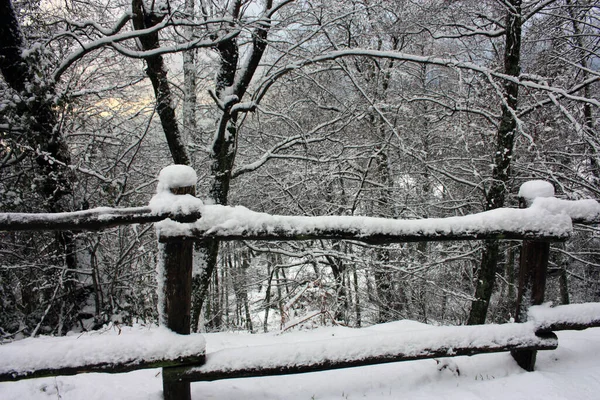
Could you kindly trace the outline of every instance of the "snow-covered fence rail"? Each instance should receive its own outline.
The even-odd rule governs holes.
[[[276,357],[269,357],[272,348],[229,350],[205,355],[203,346],[199,346],[195,338],[181,339],[193,347],[158,355],[154,350],[120,351],[122,358],[100,350],[93,352],[98,356],[65,363],[43,351],[39,362],[19,364],[1,354],[8,348],[0,345],[0,357],[6,364],[0,371],[0,380],[13,380],[29,377],[88,372],[121,372],[135,369],[163,366],[164,399],[190,399],[189,381],[297,373],[417,359],[509,351],[524,369],[533,370],[536,350],[557,348],[557,340],[552,330],[572,327],[576,329],[600,325],[600,317],[583,320],[576,309],[563,309],[542,320],[534,313],[527,322],[526,308],[543,301],[550,242],[566,240],[571,234],[573,221],[591,223],[600,221],[600,205],[594,201],[567,202],[554,199],[552,185],[538,181],[524,185],[520,194],[524,209],[500,209],[467,216],[416,220],[394,220],[364,217],[310,217],[280,216],[254,212],[242,207],[206,205],[194,197],[196,174],[190,167],[172,166],[161,170],[157,192],[147,207],[120,209],[103,208],[71,213],[51,214],[0,214],[0,230],[98,230],[118,225],[154,222],[161,249],[158,281],[160,325],[179,335],[190,335],[192,259],[194,241],[210,239],[225,240],[292,240],[345,239],[376,243],[457,240],[523,240],[517,314],[523,323],[477,327],[437,328],[432,340],[411,340],[405,337],[391,336],[374,342],[338,343],[336,339],[320,344],[302,344],[287,348]],[[84,353],[88,350],[82,341],[57,338],[57,342],[64,340],[65,349],[76,349]],[[600,305],[590,313],[600,316]]]
[[[411,220],[401,220],[356,216],[326,216],[314,217],[273,215],[251,211],[242,206],[232,207],[214,205],[208,205],[201,208],[202,218],[192,223],[180,223],[168,220],[157,223],[157,230],[160,236],[160,240],[167,241],[173,238],[192,237],[200,240],[208,238],[223,240],[297,240],[340,239],[353,240],[374,243],[398,243],[422,241],[439,241],[501,239],[560,241],[567,239],[570,235],[572,228],[571,219],[566,215],[554,215],[542,208],[513,209],[505,208],[465,216]]]
[[[536,332],[540,333],[567,330],[582,330],[594,327],[600,327],[600,303],[585,303],[579,304],[562,305],[554,307],[542,306],[533,306],[528,309],[528,320],[534,323],[536,327]]]
[[[234,378],[302,373],[394,362],[499,352],[515,350],[551,350],[556,348],[558,344],[556,336],[552,332],[536,334],[533,323],[521,324],[512,324],[445,327],[436,327],[425,331],[381,334],[372,335],[367,338],[345,338],[271,346],[261,346],[227,349],[207,354],[205,363],[199,366],[179,367],[164,369],[165,378],[180,381],[209,381]]]
[[[90,372],[101,372],[122,373],[140,369],[187,365],[193,364],[198,365],[203,363],[205,358],[205,341],[202,335],[180,335],[162,327],[142,330],[122,329],[117,335],[112,332],[86,333],[77,336],[28,338],[8,344],[0,345],[0,381],[8,381],[49,376],[68,375]]]
[[[156,212],[150,207],[118,208],[103,207],[80,211],[57,213],[0,213],[0,231],[53,231],[68,230],[73,231],[84,230],[91,231],[100,230],[122,225],[159,222],[168,218],[180,222],[193,222],[202,217],[199,211],[195,211],[185,214],[170,212]]]

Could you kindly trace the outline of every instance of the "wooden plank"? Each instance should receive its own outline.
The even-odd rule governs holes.
[[[341,240],[353,240],[379,244],[405,242],[496,239],[559,241],[567,239],[571,235],[572,227],[570,218],[566,215],[553,215],[543,209],[517,209],[503,208],[471,215],[442,218],[410,219],[391,219],[360,216],[297,216],[275,215],[251,211],[243,207],[234,207],[215,205],[203,205],[202,210],[202,218],[194,223],[181,224],[170,221],[161,222],[156,225],[160,240],[166,242],[179,237],[193,237],[197,239],[236,240],[263,240],[272,241],[328,239]]]
[[[85,333],[78,336],[29,338],[0,345],[0,381],[13,381],[22,379],[61,375],[71,375],[90,372],[119,373],[142,369],[177,365],[202,364],[205,359],[205,341],[202,335],[180,335],[163,328],[143,329],[123,328],[120,333],[114,331]]]
[[[224,379],[303,373],[395,362],[499,352],[514,350],[549,350],[557,348],[557,338],[553,333],[533,334],[533,324],[494,325],[434,328],[417,333],[407,340],[403,337],[406,333],[394,335],[373,335],[362,338],[354,338],[332,339],[324,341],[272,346],[253,346],[237,349],[227,349],[207,354],[206,363],[198,367],[176,367],[163,369],[164,379],[182,382],[209,381]]]
[[[331,230],[318,230],[311,232],[297,234],[293,232],[283,230],[279,231],[255,231],[238,234],[231,234],[224,232],[213,233],[191,229],[191,235],[198,240],[211,239],[222,241],[256,240],[267,241],[299,241],[322,240],[349,240],[373,244],[383,244],[417,242],[444,241],[498,240],[528,240],[547,242],[564,242],[569,237],[562,235],[548,235],[539,231],[531,231],[513,232],[509,231],[469,232],[450,233],[438,232],[430,233],[426,232],[414,234],[381,233],[363,234],[353,231]],[[168,236],[164,235],[159,237],[159,241],[164,243],[179,239],[186,236]]]
[[[202,365],[205,361],[205,354],[194,356],[181,357],[174,359],[166,359],[151,361],[137,360],[133,360],[123,363],[101,363],[71,367],[49,368],[27,371],[20,371],[14,370],[0,373],[0,382],[7,381],[16,381],[24,379],[40,378],[45,377],[74,375],[84,373],[123,373],[143,369],[161,368],[186,365]]]
[[[184,215],[167,212],[155,213],[150,207],[116,208],[103,207],[82,211],[59,213],[0,213],[0,231],[54,231],[69,230],[73,231],[84,230],[96,231],[122,225],[128,225],[142,223],[151,223],[161,221],[167,218],[181,222],[193,222],[201,217],[200,211]]]
[[[547,325],[542,328],[540,328],[537,332],[541,333],[561,331],[570,330],[584,330],[590,328],[600,327],[600,317],[592,321],[586,323],[566,322],[558,322]]]
[[[528,319],[534,323],[538,332],[543,332],[569,330],[582,330],[595,327],[600,327],[600,303],[584,303],[578,304],[560,305],[555,307],[551,307],[544,305],[531,307],[528,311]]]

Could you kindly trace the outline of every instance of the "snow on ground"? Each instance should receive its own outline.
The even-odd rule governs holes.
[[[439,370],[435,360],[412,361],[306,374],[192,383],[192,395],[193,399],[304,399],[458,399],[463,400],[570,399],[585,400],[598,399],[600,394],[600,327],[578,332],[570,331],[558,332],[559,346],[557,350],[538,353],[537,371],[529,373],[519,368],[508,353],[503,353],[451,358],[448,368]],[[23,399],[99,400],[118,399],[162,399],[160,368],[123,374],[83,374],[76,376],[49,378],[0,383],[0,399],[10,400]],[[404,330],[414,333],[431,327],[411,321],[399,321],[358,330],[339,327],[322,328],[311,331],[266,334],[228,333],[206,334],[207,352],[234,347],[297,342],[362,336],[366,338],[376,333]],[[454,373],[457,368],[461,375]]]

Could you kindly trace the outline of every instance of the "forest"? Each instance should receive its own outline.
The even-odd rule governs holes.
[[[254,211],[293,216],[362,216],[409,219],[461,216],[504,207],[519,208],[518,189],[523,182],[536,179],[550,181],[559,199],[600,199],[600,141],[597,117],[600,105],[600,2],[593,0],[111,0],[0,0],[0,213],[56,213],[106,207],[146,206],[156,191],[157,175],[163,167],[176,163],[192,167],[198,175],[196,196],[206,204],[239,205]],[[293,330],[335,325],[357,327],[404,319],[448,325],[506,322],[514,318],[520,242],[494,240],[410,243],[383,245],[347,240],[202,242],[195,244],[191,325],[196,332]],[[159,245],[152,224],[138,224],[94,232],[0,232],[0,341],[97,329],[105,325],[152,324],[158,322],[156,269]],[[577,226],[568,242],[552,244],[546,297],[556,305],[600,300],[600,228],[595,225]]]

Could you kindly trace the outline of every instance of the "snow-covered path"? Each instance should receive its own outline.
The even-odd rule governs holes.
[[[519,368],[508,353],[490,354],[448,359],[447,368],[438,371],[440,365],[434,359],[295,375],[192,383],[192,396],[196,399],[431,399],[490,399],[574,399],[583,400],[600,398],[600,327],[580,332],[558,332],[559,344],[558,350],[539,352],[536,372],[528,373]],[[123,374],[85,374],[68,377],[46,378],[0,384],[0,399],[59,399],[63,400],[162,399],[162,382],[159,368]],[[336,327],[304,332],[258,334],[230,333],[207,334],[207,351],[212,352],[223,348],[319,340],[326,338],[364,336],[366,340],[376,332],[405,330],[415,332],[429,327],[407,320],[358,330]]]

